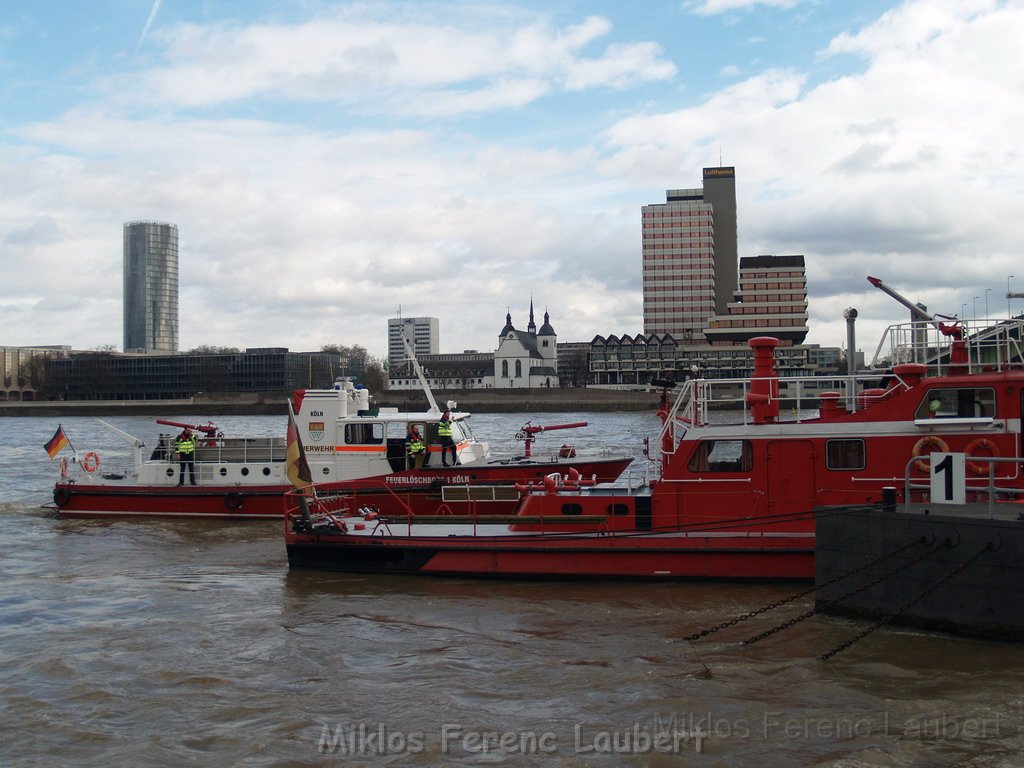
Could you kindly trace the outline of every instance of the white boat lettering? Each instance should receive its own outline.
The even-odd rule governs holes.
[[[437,480],[443,480],[452,483],[468,483],[471,479],[465,475],[447,475],[449,476],[419,474],[414,476],[400,475],[390,475],[385,478],[385,482],[392,484],[419,485]]]

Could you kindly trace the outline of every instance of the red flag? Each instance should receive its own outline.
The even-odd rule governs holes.
[[[53,437],[43,446],[52,461],[61,450],[70,445],[69,441],[60,424],[57,430]]]
[[[287,477],[296,488],[307,495],[312,495],[312,478],[293,411],[289,401],[289,418],[286,443],[286,469]]]

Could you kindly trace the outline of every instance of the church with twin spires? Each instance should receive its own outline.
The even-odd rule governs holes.
[[[557,335],[550,322],[549,314],[545,310],[543,323],[538,330],[535,322],[533,301],[531,297],[528,323],[524,331],[513,326],[511,312],[507,312],[504,325],[498,335],[498,345],[494,354],[474,352],[416,355],[430,387],[440,389],[509,388],[556,388],[560,386],[557,370]],[[389,388],[393,390],[413,390],[421,388],[410,364],[404,363],[389,371]]]
[[[513,327],[510,311],[506,315],[506,322],[499,335],[498,347],[495,353],[493,386],[497,388],[546,388],[559,386],[557,371],[557,336],[551,324],[548,312],[544,312],[544,322],[538,331],[534,318],[533,301],[531,297],[528,325],[525,331]]]

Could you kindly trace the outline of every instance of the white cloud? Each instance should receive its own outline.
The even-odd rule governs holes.
[[[795,6],[802,0],[686,0],[683,5],[687,11],[699,15],[707,16],[736,11],[750,10],[760,6],[787,9]]]
[[[678,71],[655,43],[609,44],[595,56],[584,53],[612,30],[608,20],[591,16],[579,24],[559,29],[533,17],[521,17],[480,9],[468,18],[444,22],[429,20],[429,6],[423,6],[417,19],[381,20],[392,6],[369,18],[347,10],[299,24],[264,24],[244,27],[183,24],[163,27],[156,38],[166,47],[167,64],[142,73],[140,85],[118,78],[110,84],[111,93],[128,93],[133,101],[147,97],[156,102],[187,107],[209,106],[259,97],[296,101],[336,101],[375,114],[443,115],[520,107],[553,91],[624,87],[633,83],[669,79]]]

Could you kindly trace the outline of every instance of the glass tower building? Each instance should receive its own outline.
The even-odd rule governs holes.
[[[123,346],[125,351],[150,351],[173,352],[178,350],[178,230],[175,224],[150,221],[137,221],[124,223],[123,240],[123,317],[124,325]]]

